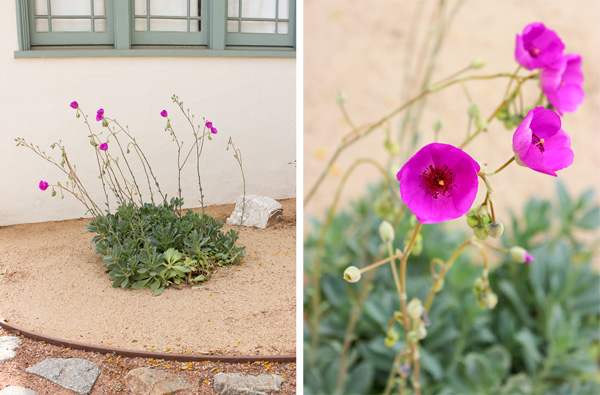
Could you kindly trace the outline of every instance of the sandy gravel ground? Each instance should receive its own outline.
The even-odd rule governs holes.
[[[94,252],[90,243],[91,235],[85,231],[86,219],[0,227],[0,316],[9,319],[11,323],[38,333],[84,343],[136,350],[168,350],[175,353],[198,353],[240,355],[295,355],[296,345],[295,261],[296,251],[295,224],[296,216],[295,199],[282,200],[284,211],[282,222],[268,229],[242,228],[239,243],[247,247],[247,255],[239,265],[218,269],[214,275],[198,289],[187,287],[167,288],[161,296],[153,297],[149,289],[134,291],[130,289],[112,288],[108,276],[100,266],[102,257]],[[233,211],[233,205],[210,206],[208,212],[223,220]]]

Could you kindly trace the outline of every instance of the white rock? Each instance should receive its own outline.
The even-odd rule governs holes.
[[[27,388],[16,386],[9,386],[0,391],[0,395],[38,395],[38,393],[37,392]]]
[[[0,339],[0,364],[8,361],[12,359],[16,356],[16,352],[14,350],[20,343],[20,338],[13,336],[2,336]]]
[[[231,215],[227,220],[227,225],[241,225],[251,227],[256,227],[264,229],[278,222],[281,217],[283,209],[282,205],[274,199],[268,197],[253,195],[246,195],[245,204],[245,208],[243,195],[238,197],[235,208]],[[243,221],[242,218],[242,210],[243,212]]]

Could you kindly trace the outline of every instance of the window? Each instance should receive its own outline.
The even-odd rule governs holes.
[[[50,56],[150,56],[171,55],[194,56],[295,56],[295,0],[16,0],[19,44],[19,50],[15,52],[15,57]]]

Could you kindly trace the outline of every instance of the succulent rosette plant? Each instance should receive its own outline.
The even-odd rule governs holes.
[[[564,49],[564,45],[559,36],[553,30],[549,29],[542,23],[537,22],[526,25],[521,35],[517,35],[516,40],[515,57],[520,65],[530,70],[546,67],[554,62],[557,57],[561,56]]]
[[[451,145],[439,143],[431,143],[420,150],[404,165],[396,176],[400,182],[400,190],[403,201],[416,216],[418,221],[422,223],[438,223],[463,216],[468,212],[476,196],[478,188],[478,173],[480,169],[480,165],[462,150]]]
[[[518,164],[548,175],[557,176],[556,171],[566,168],[573,163],[574,154],[570,147],[571,143],[569,135],[561,127],[561,120],[559,115],[552,110],[548,110],[543,107],[537,107],[529,111],[522,123],[518,126],[513,136],[513,150],[515,154],[515,159]]]

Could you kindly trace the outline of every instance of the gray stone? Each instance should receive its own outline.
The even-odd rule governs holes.
[[[16,356],[16,352],[14,350],[20,343],[20,338],[13,336],[2,336],[0,339],[0,365],[12,359]]]
[[[215,392],[224,395],[263,395],[281,392],[281,386],[286,380],[280,376],[274,374],[268,375],[264,374],[256,376],[247,375],[239,373],[233,373],[229,374],[223,373],[219,373],[214,376],[214,381],[213,388]]]
[[[38,393],[37,392],[27,388],[15,386],[9,386],[0,391],[0,395],[38,395]]]
[[[254,195],[246,195],[245,204],[244,208],[244,195],[238,197],[235,208],[231,215],[227,220],[227,225],[242,225],[250,227],[256,227],[264,229],[278,222],[281,218],[283,208],[281,204],[272,198]],[[242,218],[242,210],[243,212],[243,221]]]
[[[101,372],[98,366],[94,363],[87,360],[76,358],[49,358],[38,363],[26,369],[27,372],[49,380],[63,387],[81,394],[89,394]]]
[[[195,386],[189,383],[184,379],[173,374],[161,370],[143,367],[131,370],[125,377],[125,381],[132,394],[139,395],[171,395],[187,389],[191,389]]]

